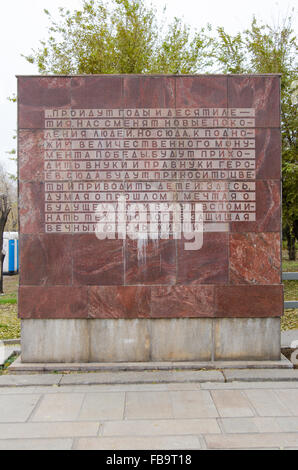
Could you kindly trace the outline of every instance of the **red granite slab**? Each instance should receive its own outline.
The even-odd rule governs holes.
[[[234,108],[256,108],[256,127],[280,127],[280,77],[276,75],[264,75],[260,76],[240,75],[233,75],[228,77],[228,106]]]
[[[44,128],[44,109],[54,108],[56,109],[69,107],[71,102],[71,79],[67,77],[19,77],[18,82],[18,102],[19,106],[18,121],[18,125],[19,129]]]
[[[151,314],[151,318],[189,318],[212,317],[215,311],[214,294],[214,286],[199,285],[201,286],[160,286],[152,287]]]
[[[64,234],[39,234],[37,235],[22,235],[20,239],[20,285],[27,285],[36,286],[43,285],[72,285],[72,235]]]
[[[197,107],[204,108],[209,108],[213,107],[220,108],[226,108],[228,105],[228,99],[227,88],[228,80],[227,76],[202,76],[180,77],[176,77],[176,105],[178,108],[189,107],[193,108]]]
[[[93,285],[100,286],[124,285],[124,271],[123,242],[120,240],[98,240],[95,234],[73,234],[73,281],[74,285]]]
[[[231,284],[281,284],[281,266],[280,243],[280,233],[240,233],[230,234],[230,280]]]
[[[281,179],[281,138],[279,129],[272,129],[268,128],[266,129],[260,128],[256,130],[256,170],[258,179]]]
[[[20,233],[25,234],[43,233],[45,225],[45,207],[44,184],[40,182],[19,182],[19,211]]]
[[[153,318],[243,317],[247,318],[281,316],[283,307],[282,290],[280,276],[280,223],[281,213],[279,103],[279,76],[117,76],[99,76],[71,77],[25,77],[19,79],[19,147],[21,262],[20,316],[24,318]],[[92,231],[92,224],[84,223],[85,233],[64,234],[60,233],[45,234],[45,207],[43,165],[44,109],[72,109],[100,109],[115,110],[142,108],[256,108],[256,222],[234,222],[229,224],[230,232],[205,232],[202,249],[194,251],[185,251],[185,240],[162,240],[145,242],[129,240],[98,240]],[[133,167],[141,172],[128,180],[137,183],[152,181],[148,161],[166,158],[157,152],[146,155],[144,151],[152,147],[157,149],[154,132],[145,138],[133,157],[120,157],[147,161],[145,168]],[[112,164],[103,179],[99,172],[95,182],[125,182],[116,173],[117,166]],[[54,177],[58,183],[75,178],[82,183],[90,182],[94,176],[77,174],[60,177],[59,169]],[[157,177],[152,186],[135,185],[131,191],[134,197],[137,192],[167,192],[157,187]],[[58,224],[56,230],[74,230],[80,223],[73,213],[72,220],[65,226]],[[103,137],[111,140],[108,149],[114,147],[119,151],[121,146],[116,137]],[[88,203],[89,191],[81,186],[78,190],[84,202]],[[96,192],[104,198],[106,189],[90,189],[92,202]],[[56,191],[71,192],[70,185],[56,185]],[[198,201],[205,190],[193,189],[185,192],[198,191]],[[239,173],[233,181],[246,182]],[[160,177],[163,183],[168,181],[168,167],[165,176]],[[89,156],[75,161],[84,163],[89,161]],[[83,212],[82,204],[78,210],[72,206],[73,212]],[[165,141],[160,148],[167,148],[169,144]],[[171,188],[169,200],[175,196]],[[210,178],[219,178],[214,171]],[[156,127],[156,123],[150,122],[148,126]],[[178,159],[178,152],[170,157]],[[172,180],[180,178],[173,173]],[[191,174],[188,181],[195,181]],[[98,155],[92,159],[99,161]],[[107,126],[104,122],[99,128]]]
[[[203,247],[199,250],[191,251],[187,251],[184,249],[185,241],[181,239],[178,243],[177,262],[177,283],[186,285],[191,284],[224,284],[228,282],[228,271],[229,267],[228,256],[228,247],[229,243],[228,238],[228,233],[211,233],[205,232],[203,236]]]
[[[163,285],[171,285],[176,283],[176,242],[173,240],[163,240],[149,241],[148,244],[143,244],[142,241],[127,240],[125,247],[125,285],[154,285],[158,284]]]
[[[54,286],[50,287],[44,286],[36,286],[32,287],[26,286],[21,286],[19,289],[19,317],[23,319],[71,319],[88,318],[88,290],[84,287],[79,288],[68,286]]]
[[[234,222],[230,223],[230,232],[278,232],[281,228],[281,185],[279,180],[258,180],[256,183],[256,222]]]
[[[71,79],[71,107],[74,109],[105,109],[122,108],[122,101],[123,79],[121,76],[104,76],[96,75],[98,76],[75,77]]]
[[[44,182],[44,133],[40,130],[20,130],[18,138],[18,154],[19,176],[20,181],[33,181]]]
[[[151,291],[150,287],[109,286],[107,287],[89,287],[89,317],[98,319],[109,318],[126,318],[149,318],[151,309]]]
[[[140,76],[128,75],[123,78],[123,103],[125,108],[175,108],[175,78],[158,76]]]
[[[216,310],[215,317],[226,318],[230,317],[239,318],[252,318],[275,317],[279,317],[283,315],[283,285],[245,285],[237,286],[218,286],[215,288],[216,306]]]

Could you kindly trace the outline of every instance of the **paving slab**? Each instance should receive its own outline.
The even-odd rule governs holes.
[[[224,418],[219,421],[220,426],[224,433],[231,434],[254,433],[263,433],[261,432],[270,433],[279,432],[279,433],[283,431],[278,424],[274,418],[268,417],[252,417],[248,418]]]
[[[294,432],[298,433],[298,417],[278,417],[276,418],[275,419],[277,424],[282,432]]]
[[[79,384],[83,385],[98,384],[127,384],[164,383],[206,382],[224,382],[223,374],[219,371],[159,371],[153,372],[149,371],[141,372],[143,371],[136,372],[128,371],[126,372],[105,372],[99,373],[79,374],[67,375],[63,376],[60,385],[72,385]]]
[[[17,387],[40,386],[51,386],[56,385],[58,386],[62,378],[62,375],[54,374],[46,374],[44,375],[38,374],[34,375],[4,375],[0,376],[0,387]]]
[[[9,396],[16,395],[20,395],[35,394],[52,393],[56,390],[59,390],[58,386],[45,386],[47,387],[36,386],[20,387],[15,386],[11,387],[0,387],[0,397],[8,395]]]
[[[298,433],[268,433],[264,434],[241,434],[219,435],[204,435],[208,450],[209,449],[213,450],[236,449],[264,449],[271,448],[277,449],[297,446],[298,438]]]
[[[0,440],[0,450],[8,451],[9,450],[21,450],[28,451],[32,450],[51,451],[57,451],[70,450],[72,449],[73,441],[72,439],[17,439],[12,440]]]
[[[153,384],[75,385],[61,386],[2,387],[0,401],[0,449],[38,450],[99,449],[118,450],[175,449],[296,449],[298,444],[298,387],[291,388],[296,382],[276,382],[185,383]],[[204,387],[243,387],[240,389],[200,389]]]
[[[244,417],[255,416],[251,406],[249,402],[245,396],[241,391],[233,390],[218,390],[213,392],[212,390],[211,395],[218,411],[221,417]]]
[[[114,420],[119,420],[123,418],[124,414],[125,396],[125,392],[106,393],[108,392],[94,393],[89,393],[93,390],[88,390],[90,391],[86,395],[81,408],[79,416],[79,420],[86,421]]]
[[[30,421],[35,422],[60,422],[75,421],[78,417],[84,398],[84,394],[57,394],[45,395],[42,400],[37,409],[33,415]]]
[[[1,396],[0,403],[0,423],[25,422],[29,417],[33,411],[39,400],[42,395],[14,395],[13,394],[9,395]]]
[[[143,391],[151,391],[155,392],[160,391],[168,391],[167,384],[109,384],[93,384],[89,385],[71,385],[61,386],[57,389],[57,393],[74,393],[83,392],[98,393],[96,392],[104,393],[108,392],[112,394],[120,392]],[[199,385],[194,384],[194,387]]]
[[[171,399],[169,392],[127,392],[126,397],[125,415],[125,419],[154,419],[173,418],[173,411]]]
[[[203,390],[235,390],[258,389],[298,389],[298,382],[289,382],[283,381],[279,382],[268,382],[270,381],[265,382],[259,381],[261,382],[240,382],[234,381],[236,382],[216,383],[203,383],[198,386]]]
[[[197,383],[169,383],[171,384],[166,384],[165,386],[167,390],[178,390],[176,391],[183,390],[200,390],[201,388],[201,384]]]
[[[196,418],[215,418],[219,416],[216,408],[212,399],[211,394],[207,391],[171,391],[170,394],[173,406],[173,411],[175,419]]]
[[[291,412],[287,406],[281,402],[276,394],[273,390],[246,390],[245,393],[247,397],[259,416],[265,416],[269,417],[274,416],[274,417],[281,416],[291,416]]]
[[[189,383],[185,384],[181,383],[167,384],[150,384],[114,384],[106,385],[108,384],[87,385],[47,386],[10,387],[0,387],[0,395],[21,394],[36,393],[40,394],[71,393],[105,393],[107,392],[112,393],[134,391],[155,391],[182,390],[200,390],[201,384],[197,383]]]
[[[293,414],[293,415],[298,416],[298,390],[279,390],[275,391],[275,394],[278,398]]]
[[[31,423],[10,423],[0,424],[0,440],[11,439],[17,439],[60,438],[85,437],[95,437],[99,434],[100,425],[99,423],[85,422],[69,422],[35,423],[29,422]]]
[[[216,419],[184,419],[159,420],[153,419],[155,420],[133,420],[113,421],[105,422],[103,425],[103,437],[112,436],[150,436],[158,435],[162,436],[169,435],[188,435],[211,434],[216,434],[221,432]]]
[[[279,370],[275,369],[267,370],[269,369],[253,370],[248,369],[246,370],[227,370],[223,372],[225,377],[228,382],[235,381],[253,382],[262,381],[272,381],[270,382],[279,381],[298,381],[298,369],[292,370]]]
[[[159,436],[137,437],[136,436],[130,437],[102,437],[94,439],[80,439],[74,444],[74,449],[79,450],[158,450],[179,450],[183,449],[188,450],[195,449],[201,449],[200,439],[196,436],[188,436],[179,435],[175,436]]]

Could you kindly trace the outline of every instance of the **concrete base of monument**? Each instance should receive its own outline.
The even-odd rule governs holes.
[[[63,364],[84,363],[154,363],[167,362],[171,363],[196,362],[206,365],[220,361],[231,361],[234,365],[236,361],[276,361],[280,364],[281,352],[280,319],[276,318],[231,319],[187,318],[179,319],[118,319],[34,320],[22,320],[22,363]]]

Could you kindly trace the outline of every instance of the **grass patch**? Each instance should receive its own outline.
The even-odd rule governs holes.
[[[0,305],[0,340],[7,339],[12,339],[19,338],[21,330],[20,321],[17,314],[17,305],[12,305],[9,304],[5,305]]]
[[[287,309],[289,310],[285,310],[284,315],[281,319],[281,328],[283,331],[295,329],[298,329],[298,309]]]
[[[295,329],[298,329],[298,309],[288,309],[284,311],[284,315],[281,319],[281,328],[283,331]],[[284,289],[284,301],[298,300],[298,281],[291,281],[287,280],[283,281]],[[294,261],[290,261],[288,258],[288,252],[284,248],[282,255],[282,268],[283,272],[298,272],[298,260]]]
[[[17,293],[19,280],[19,276],[15,275],[16,276],[4,276],[4,293],[6,294],[0,296],[0,340],[7,339],[14,339],[20,337],[21,330],[20,321],[18,317],[17,310]]]
[[[287,250],[283,250],[282,255],[282,268],[283,272],[298,272],[298,260],[294,261],[290,261],[288,257],[288,253]]]
[[[284,260],[283,258],[282,269],[283,267],[283,272],[298,272],[298,261],[294,261]]]
[[[285,280],[287,281],[283,281],[284,289],[284,300],[286,301],[297,300],[298,302],[298,281],[294,280]]]
[[[13,305],[17,304],[17,299],[15,298],[0,298],[0,305]]]

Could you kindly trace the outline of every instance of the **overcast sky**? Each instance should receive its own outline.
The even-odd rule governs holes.
[[[20,54],[28,54],[32,48],[36,48],[40,39],[46,39],[48,22],[46,16],[43,12],[44,7],[54,14],[60,6],[77,9],[81,4],[81,0],[9,0],[1,3],[0,26],[0,56],[1,60],[0,91],[1,124],[0,129],[0,161],[10,172],[15,172],[15,164],[9,160],[9,156],[5,152],[10,150],[16,145],[13,137],[16,126],[16,106],[8,101],[7,97],[16,92],[16,75],[36,74],[38,72],[36,67],[27,63]],[[163,5],[167,5],[167,17],[175,16],[184,17],[185,21],[195,27],[200,27],[209,22],[214,26],[222,25],[229,33],[235,33],[242,30],[249,25],[253,14],[267,23],[276,24],[287,14],[296,3],[294,0],[251,0],[245,1],[235,0],[152,0],[152,4],[160,10]],[[296,8],[295,25],[295,30],[298,31],[298,21]]]

